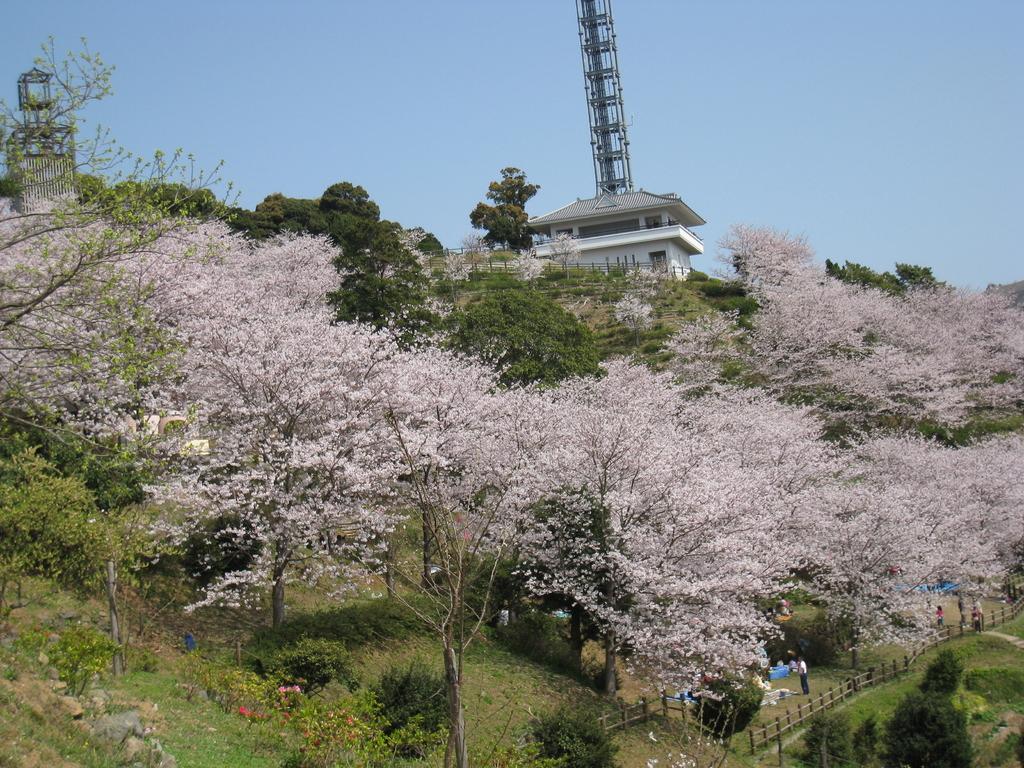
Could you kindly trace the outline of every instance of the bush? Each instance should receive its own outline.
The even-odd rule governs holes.
[[[432,671],[421,661],[415,660],[404,667],[393,666],[386,669],[373,689],[376,698],[382,709],[383,716],[387,723],[384,731],[389,734],[405,726],[415,718],[419,718],[419,724],[427,732],[436,731],[446,724],[447,718],[447,693],[443,676]]]
[[[706,685],[705,689],[710,695],[699,696],[698,716],[704,727],[712,731],[720,738],[729,738],[736,732],[744,730],[759,711],[763,695],[763,689],[753,680],[738,680],[727,678],[721,678]]]
[[[142,647],[130,646],[126,652],[126,666],[129,671],[136,672],[147,672],[151,673],[158,671],[158,659],[156,655],[152,650]]]
[[[697,270],[691,270],[688,274],[686,280],[694,282],[705,282],[709,280],[709,276],[705,273],[701,271]]]
[[[875,765],[878,750],[879,734],[878,724],[873,714],[869,715],[857,728],[853,734],[853,754],[855,762],[858,766],[871,766]]]
[[[351,690],[355,690],[358,686],[354,676],[351,658],[344,645],[338,642],[319,638],[303,638],[293,645],[280,650],[274,655],[271,669],[283,682],[300,685],[306,692],[314,692],[322,689],[332,681],[339,681]]]
[[[532,736],[539,746],[539,757],[557,759],[557,764],[575,768],[614,768],[614,758],[617,748],[598,720],[598,715],[587,708],[565,707],[543,716],[533,724],[531,731]]]
[[[972,761],[972,748],[964,714],[954,708],[948,697],[912,692],[900,702],[887,725],[884,741],[885,764],[907,768],[970,768]]]
[[[952,695],[957,690],[964,671],[963,664],[954,652],[948,649],[941,651],[938,655],[927,667],[924,678],[919,686],[923,692],[939,695]]]
[[[297,616],[284,622],[280,627],[273,629],[268,628],[257,633],[249,650],[259,658],[272,657],[276,649],[294,644],[303,638],[320,638],[340,642],[351,650],[368,643],[405,638],[424,632],[415,616],[394,600],[375,600],[362,602],[353,602],[338,608]],[[268,666],[268,662],[260,662],[263,667]]]
[[[113,655],[117,650],[117,646],[110,638],[94,629],[84,626],[76,626],[68,629],[61,635],[51,651],[50,658],[60,677],[68,686],[69,691],[74,695],[81,695],[88,685],[93,675],[99,674],[111,664]]]
[[[711,298],[738,297],[745,297],[747,294],[745,287],[739,282],[724,282],[716,279],[714,280],[701,281],[697,288],[704,295]]]
[[[1010,668],[988,668],[972,670],[966,673],[964,680],[964,687],[969,691],[980,694],[990,703],[1007,704],[1020,703],[1024,698],[1024,671]]]
[[[853,748],[849,720],[845,713],[833,711],[823,711],[811,718],[804,740],[805,748],[803,759],[806,764],[818,768],[850,768],[853,764]],[[827,758],[822,759],[823,752]]]
[[[526,612],[506,626],[497,627],[495,635],[498,641],[506,648],[531,660],[562,672],[574,673],[578,671],[576,657],[569,645],[567,637],[563,633],[564,621],[540,612]]]

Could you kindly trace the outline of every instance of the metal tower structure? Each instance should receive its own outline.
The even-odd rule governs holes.
[[[72,128],[62,122],[58,114],[58,106],[51,89],[52,74],[33,67],[18,78],[18,100],[23,122],[12,131],[7,151],[8,163],[14,165],[22,187],[19,204],[21,210],[33,210],[49,201],[74,194],[74,145]]]
[[[597,195],[604,193],[619,194],[633,190],[621,82],[618,68],[616,39],[610,0],[576,0],[594,163]]]

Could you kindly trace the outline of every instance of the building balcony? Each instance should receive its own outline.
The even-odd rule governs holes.
[[[650,227],[642,225],[627,225],[611,228],[599,234],[579,236],[576,238],[581,251],[638,243],[677,238],[683,241],[687,250],[693,253],[703,253],[703,241],[695,232],[675,221],[669,220],[667,224]],[[551,251],[550,247],[555,238],[544,235],[534,235],[533,243],[538,257],[548,257]]]

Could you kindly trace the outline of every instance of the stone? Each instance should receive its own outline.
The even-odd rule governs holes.
[[[71,621],[75,620],[79,618],[79,614],[77,612],[68,610],[69,611],[61,611],[58,615],[61,620],[66,621]]]
[[[129,736],[123,743],[122,747],[123,753],[123,759],[126,761],[134,761],[138,758],[143,757],[148,753],[147,743],[140,738],[133,736]]]
[[[55,691],[62,691],[67,689],[67,685],[65,682],[58,679],[52,679],[49,684],[51,689]]]
[[[92,688],[89,693],[90,699],[103,703],[109,703],[111,699],[111,694],[105,690],[100,688]]]
[[[72,697],[68,696],[60,696],[57,700],[58,705],[62,711],[73,719],[77,719],[82,717],[84,713],[84,709],[79,701]]]
[[[162,754],[159,762],[157,768],[177,768],[177,763],[175,758],[168,753],[164,752]]]
[[[41,651],[37,656],[37,660],[40,665],[45,666],[49,664],[49,658],[46,653]]]
[[[53,668],[49,668],[47,671],[47,678],[54,681],[59,680],[59,674],[57,670]]]
[[[93,733],[99,738],[114,743],[120,743],[130,736],[143,737],[144,731],[138,710],[130,710],[125,712],[109,715],[96,719],[92,724]]]

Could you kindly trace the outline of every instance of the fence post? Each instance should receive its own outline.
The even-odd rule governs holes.
[[[874,685],[874,673],[875,669],[873,666],[868,668],[868,685]]]
[[[627,709],[624,704],[621,708],[621,724],[624,731],[628,722]]]
[[[780,735],[777,740],[778,752],[778,760],[780,768],[784,768],[784,762],[783,743]]]
[[[753,729],[750,729],[748,732],[750,743],[751,755],[755,754],[756,749],[755,747],[755,743]]]
[[[241,645],[240,640],[236,639],[234,645],[234,652],[236,664],[240,667],[242,662],[241,655]]]
[[[904,655],[904,671],[908,670],[909,668],[909,659],[907,655]]]

